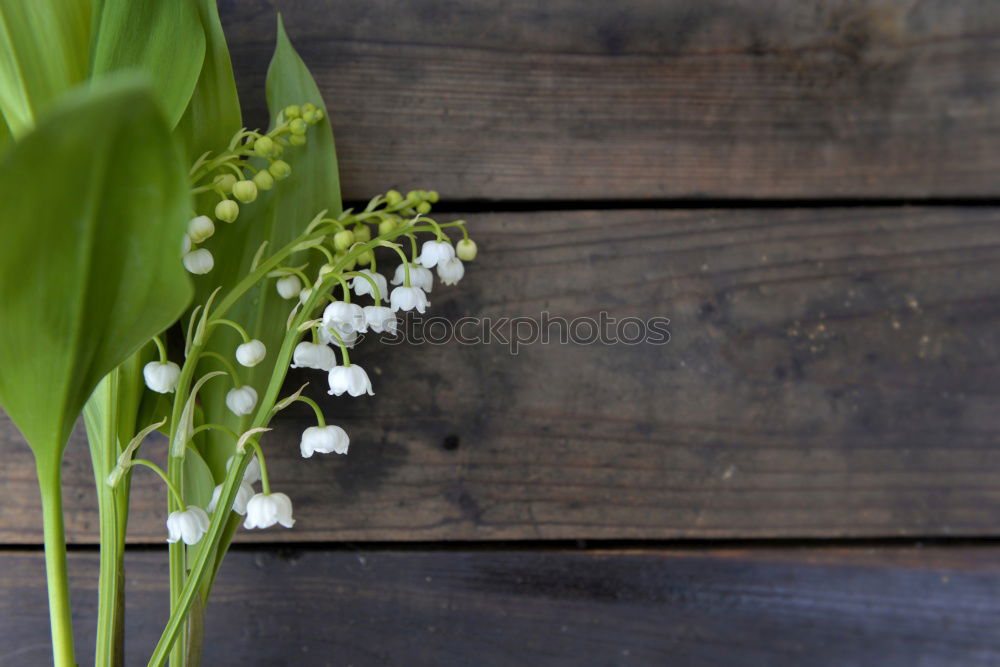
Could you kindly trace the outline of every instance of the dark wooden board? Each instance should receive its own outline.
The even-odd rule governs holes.
[[[996,547],[960,548],[745,549],[598,551],[421,551],[401,552],[331,551],[237,552],[228,556],[207,610],[205,665],[354,665],[574,665],[780,666],[977,667],[1000,662],[1000,551]],[[0,665],[34,667],[47,661],[48,637],[41,555],[21,552],[0,555]],[[166,616],[166,554],[146,552],[127,559],[127,665],[143,665]],[[87,664],[92,640],[97,567],[95,554],[73,554],[70,564],[81,664]]]
[[[430,313],[454,320],[465,315],[539,318],[543,310],[562,317],[670,317],[669,345],[526,344],[515,357],[504,344],[389,346],[365,340],[351,357],[372,376],[376,396],[357,399],[328,397],[320,372],[291,373],[288,390],[312,380],[308,391],[353,437],[350,456],[299,458],[298,435],[314,418],[306,406],[288,410],[265,439],[274,487],[289,493],[295,504],[297,527],[241,534],[239,540],[419,540],[1000,535],[1000,411],[996,410],[1000,371],[1000,208],[875,208],[572,212],[475,215],[474,229],[483,251],[459,287],[434,289]],[[0,506],[0,542],[39,543],[38,507],[29,454],[9,423],[0,428],[5,500]],[[72,541],[93,542],[98,534],[88,456],[82,440],[71,443],[67,456],[68,525]],[[140,470],[134,492],[132,540],[159,542],[164,538],[164,488],[150,475]]]
[[[623,0],[619,2],[448,0],[228,0],[220,4],[250,123],[265,124],[263,86],[278,10],[331,107],[345,193],[349,199],[365,199],[390,187],[438,188],[448,199],[609,199],[693,197],[891,197],[1000,195],[996,174],[1000,168],[1000,18],[994,3],[971,0],[857,2],[853,0]]]

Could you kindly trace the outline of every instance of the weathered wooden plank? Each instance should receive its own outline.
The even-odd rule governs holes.
[[[564,665],[773,665],[986,666],[1000,661],[1000,640],[995,630],[1000,620],[1000,551],[995,547],[932,548],[743,549],[573,552],[569,551],[416,551],[412,552],[246,551],[229,555],[207,610],[205,665]],[[48,647],[42,557],[24,552],[0,555],[0,664],[11,667],[43,665]],[[166,615],[165,553],[140,553],[128,558],[127,665],[144,664]],[[92,642],[97,566],[95,554],[72,554],[71,569],[80,658],[85,664]]]
[[[386,346],[365,340],[351,357],[371,374],[377,395],[360,399],[327,397],[321,373],[292,371],[289,386],[313,381],[308,391],[353,437],[350,456],[300,459],[297,436],[314,418],[305,406],[288,410],[265,439],[273,485],[294,498],[297,527],[241,535],[240,540],[403,540],[906,535],[910,536],[1000,534],[1000,415],[995,406],[1000,370],[1000,208],[972,208],[866,208],[711,211],[616,211],[476,215],[476,231],[483,252],[457,288],[435,288],[430,312],[456,321],[460,316],[541,318],[543,312],[568,318],[669,316],[669,345],[526,344],[514,356],[503,343]],[[5,499],[0,505],[0,542],[41,542],[29,454],[9,424],[0,429]],[[98,536],[88,456],[81,441],[69,445],[66,479],[71,540],[91,543]],[[134,491],[132,540],[162,541],[164,490],[152,476],[139,471]]]
[[[1000,15],[991,3],[972,0],[855,2],[851,0],[625,0],[613,3],[513,1],[379,0],[228,0],[220,4],[251,121],[264,123],[263,82],[273,43],[275,9],[281,10],[289,32],[314,73],[332,110],[346,197],[363,200],[389,187],[434,187],[452,199],[588,199],[700,197],[901,197],[997,195],[1000,149]]]

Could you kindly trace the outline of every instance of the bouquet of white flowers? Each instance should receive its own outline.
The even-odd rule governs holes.
[[[288,367],[321,371],[332,395],[373,395],[370,377],[349,355],[361,332],[396,334],[398,311],[425,311],[435,268],[443,284],[457,283],[477,251],[462,221],[440,222],[431,217],[436,191],[386,192],[356,210],[342,210],[333,138],[325,105],[308,71],[278,23],[277,47],[265,82],[272,123],[266,132],[244,129],[228,52],[214,0],[25,0],[1,5],[3,65],[0,69],[0,199],[5,203],[4,240],[0,250],[0,403],[34,451],[41,493],[54,660],[60,666],[75,664],[67,580],[60,474],[62,455],[75,420],[84,414],[98,492],[101,554],[95,665],[121,665],[123,641],[124,548],[133,475],[137,468],[151,469],[164,483],[165,540],[169,543],[170,617],[148,664],[198,664],[203,607],[235,531],[294,525],[292,496],[272,488],[267,474],[265,434],[274,415],[297,400],[312,406],[317,421],[301,435],[301,454],[347,454],[351,437],[342,427],[327,423],[319,406],[300,390],[280,396]],[[170,439],[166,467],[141,456],[143,440],[158,429]],[[392,282],[379,271],[379,264],[398,260]],[[448,232],[462,234],[454,246]]]

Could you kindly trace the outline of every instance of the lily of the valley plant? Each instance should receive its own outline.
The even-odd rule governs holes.
[[[214,0],[14,0],[0,4],[0,199],[4,207],[0,274],[0,403],[34,452],[42,501],[54,664],[74,665],[59,463],[75,421],[84,414],[99,502],[101,555],[95,665],[123,663],[124,552],[131,484],[161,484],[170,581],[170,616],[148,664],[188,665],[199,662],[203,611],[225,552],[237,531],[294,526],[294,488],[276,488],[267,477],[267,430],[276,413],[299,400],[314,409],[316,423],[301,434],[301,456],[348,453],[351,437],[300,390],[282,394],[288,368],[312,368],[333,396],[372,396],[371,377],[350,353],[361,332],[394,333],[400,311],[426,310],[435,272],[443,284],[455,284],[477,252],[462,221],[440,222],[429,215],[439,196],[434,191],[386,192],[356,210],[342,210],[332,133],[323,99],[280,25],[265,88],[271,124],[263,131],[244,129],[228,53]],[[157,429],[169,438],[167,464],[160,467],[143,453],[143,440]]]

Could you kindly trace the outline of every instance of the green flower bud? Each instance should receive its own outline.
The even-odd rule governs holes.
[[[311,103],[306,103],[302,105],[301,110],[303,114],[309,113],[317,111],[317,107]]]
[[[234,185],[232,191],[234,196],[242,203],[250,203],[256,200],[258,194],[256,184],[251,180],[241,180]]]
[[[320,109],[316,109],[314,110],[303,114],[303,118],[309,125],[314,125],[321,121],[324,117],[324,112]]]
[[[336,233],[334,237],[334,245],[337,250],[345,250],[351,246],[354,241],[354,235],[352,231],[346,229]]]
[[[275,158],[279,158],[283,154],[284,148],[281,143],[275,142],[271,157]]]
[[[385,219],[380,222],[378,229],[380,235],[385,235],[390,233],[395,230],[396,224],[394,220],[390,219]]]
[[[373,254],[371,250],[367,250],[357,256],[356,261],[358,265],[365,266],[370,265],[373,259]]]
[[[225,222],[230,223],[234,222],[237,218],[239,213],[239,207],[237,203],[231,200],[226,199],[219,202],[215,208],[215,214],[218,219]]]
[[[293,134],[288,137],[288,141],[290,145],[295,146],[300,146],[306,144],[306,136],[302,135]]]
[[[265,158],[272,156],[274,153],[276,144],[269,136],[263,136],[256,139],[253,145],[253,149],[256,155],[260,157]]]
[[[221,189],[226,194],[230,194],[234,185],[237,181],[236,177],[231,172],[214,177],[213,184]]]
[[[402,202],[403,198],[401,194],[396,190],[389,190],[385,196],[386,201],[390,206],[394,206]]]
[[[371,232],[369,226],[359,223],[353,227],[353,232],[355,241],[363,243],[371,240]]]
[[[289,105],[283,110],[284,116],[288,119],[294,119],[300,117],[300,109],[298,105]]]
[[[438,203],[439,199],[439,192],[431,190],[427,192],[427,196],[426,199],[432,204]]]
[[[471,261],[475,259],[477,255],[477,246],[475,242],[470,239],[461,239],[456,245],[456,254],[458,258],[464,261]]]
[[[414,205],[418,202],[422,200],[419,192],[415,190],[410,190],[406,196],[406,200],[410,205]]]
[[[274,179],[269,171],[265,169],[258,172],[252,179],[259,190],[268,191],[274,186]]]
[[[291,169],[290,165],[282,160],[277,160],[269,166],[268,170],[273,177],[277,180],[282,180],[288,177],[291,173]]]
[[[426,201],[421,201],[416,207],[416,211],[420,214],[428,214],[431,210],[431,204]]]
[[[292,135],[303,135],[308,131],[308,127],[307,123],[301,118],[296,118],[289,123],[289,129]]]
[[[350,271],[356,268],[357,263],[355,259],[351,259],[344,267],[344,271]],[[334,258],[338,263],[342,261],[346,258],[346,253],[338,253],[340,254],[335,254]]]

